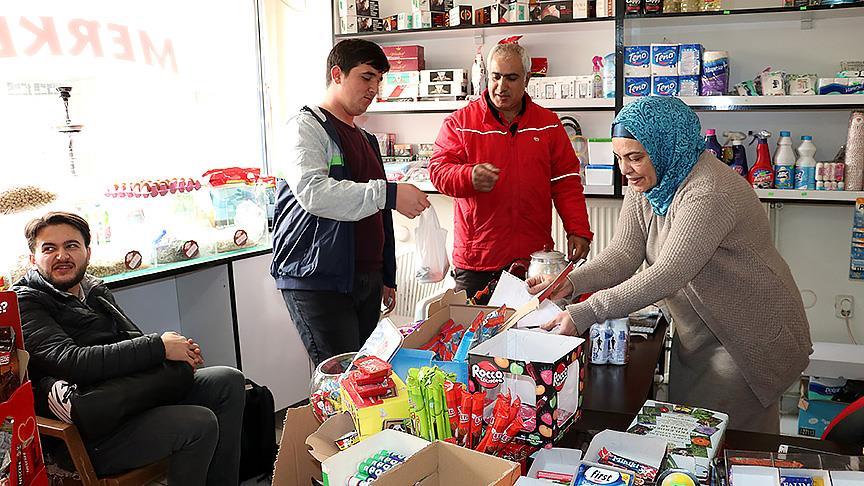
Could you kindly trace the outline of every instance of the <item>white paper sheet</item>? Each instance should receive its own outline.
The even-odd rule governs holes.
[[[530,301],[533,296],[529,293],[526,282],[504,271],[499,280],[489,302],[489,306],[499,307],[503,305],[516,309]],[[563,310],[550,300],[544,300],[538,309],[524,317],[517,323],[516,327],[521,328],[537,327],[551,320]]]

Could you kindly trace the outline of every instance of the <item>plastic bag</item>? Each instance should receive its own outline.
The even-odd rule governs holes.
[[[447,230],[440,227],[436,212],[433,208],[429,208],[419,215],[419,223],[415,231],[417,270],[415,276],[416,280],[421,283],[435,283],[444,279],[449,269],[449,263],[446,246]]]

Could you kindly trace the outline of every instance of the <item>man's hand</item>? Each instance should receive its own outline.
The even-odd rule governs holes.
[[[191,339],[187,339],[187,343],[190,347],[195,356],[195,366],[196,368],[204,366],[205,361],[199,345]]]
[[[399,213],[411,219],[416,217],[430,206],[427,194],[411,184],[403,183],[397,184],[396,209]]]
[[[528,291],[533,295],[536,295],[546,289],[554,280],[557,276],[549,275],[538,275],[528,279],[526,282],[529,287]],[[557,291],[556,291],[549,297],[553,300],[568,298],[574,290],[572,284],[568,279],[563,282]]]
[[[500,169],[489,163],[480,163],[482,164],[475,165],[472,170],[472,182],[474,189],[480,192],[490,192],[494,187],[499,177]]]
[[[575,262],[587,256],[590,249],[590,241],[579,236],[573,235],[567,235],[567,245],[568,247],[567,258],[571,261]]]
[[[196,354],[193,348],[185,337],[173,331],[162,333],[161,339],[165,348],[166,359],[172,361],[178,361],[185,362],[193,368],[196,368],[196,361],[200,358],[200,354]]]
[[[565,311],[560,313],[552,320],[540,326],[542,329],[557,334],[575,336],[578,331],[569,313]]]
[[[396,303],[396,289],[391,288],[385,285],[382,290],[382,303],[386,309],[385,313],[388,314],[394,310]]]

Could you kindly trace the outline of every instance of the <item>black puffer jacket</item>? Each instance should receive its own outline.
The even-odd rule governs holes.
[[[18,294],[25,348],[30,353],[29,372],[36,396],[37,411],[45,414],[47,390],[41,390],[39,385],[43,377],[51,377],[82,385],[90,385],[152,368],[165,361],[165,347],[157,334],[145,335],[118,309],[111,293],[101,280],[87,275],[82,283],[86,293],[84,302],[75,296],[55,289],[34,268],[12,288]]]

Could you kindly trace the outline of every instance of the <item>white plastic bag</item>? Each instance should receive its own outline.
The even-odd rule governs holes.
[[[419,217],[419,223],[415,231],[415,240],[416,248],[415,252],[417,269],[415,276],[416,280],[421,283],[435,283],[444,279],[449,269],[449,263],[446,246],[447,230],[441,228],[434,208],[429,207]]]

